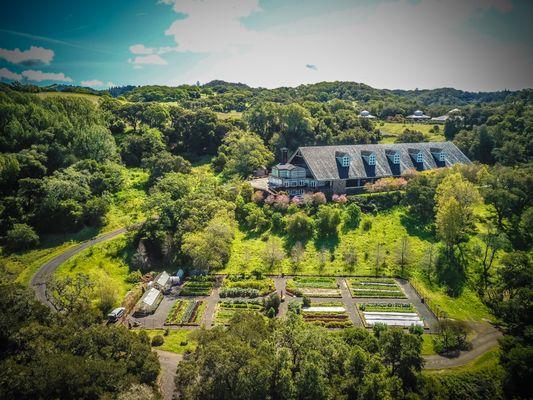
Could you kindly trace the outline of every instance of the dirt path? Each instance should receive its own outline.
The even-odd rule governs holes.
[[[44,304],[50,306],[49,302],[46,299],[45,292],[47,283],[51,278],[56,269],[63,263],[76,254],[94,245],[111,239],[126,232],[126,228],[122,228],[106,233],[81,243],[80,244],[68,249],[64,252],[42,265],[37,271],[32,278],[30,284],[36,294],[37,299]]]
[[[167,400],[171,400],[173,396],[175,388],[175,384],[174,380],[176,375],[176,371],[178,363],[183,359],[182,355],[166,351],[158,350],[154,350],[157,352],[158,356],[161,366],[161,373],[159,377],[159,386],[164,399]]]
[[[288,310],[288,303],[291,298],[291,297],[287,295],[286,290],[286,282],[287,278],[279,276],[274,278],[275,287],[277,292],[280,297],[284,296],[284,300],[280,305],[278,313],[278,317],[283,317],[287,314]]]
[[[424,356],[425,362],[424,369],[440,369],[456,367],[464,365],[472,361],[494,347],[498,345],[498,338],[502,336],[502,333],[490,324],[485,322],[479,322],[475,323],[468,323],[476,333],[476,335],[472,340],[472,350],[460,353],[458,357],[450,358],[437,355]]]
[[[215,316],[216,306],[220,299],[220,290],[221,280],[217,280],[217,281],[213,290],[210,296],[206,300],[206,307],[202,321],[202,325],[207,329],[213,327],[214,320]]]

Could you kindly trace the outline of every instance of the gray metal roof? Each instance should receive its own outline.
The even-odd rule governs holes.
[[[321,146],[300,147],[291,158],[298,154],[303,157],[312,175],[318,180],[332,180],[383,177],[399,175],[404,172],[411,169],[426,170],[451,166],[458,163],[468,164],[472,162],[451,142],[428,142],[423,143],[379,144],[357,145]],[[335,157],[336,152],[343,152],[348,154],[351,159],[349,167],[342,167]],[[391,150],[400,153],[400,164],[396,165],[391,163],[386,154]],[[445,153],[445,162],[438,162],[432,154],[436,149],[442,149]],[[375,153],[376,159],[376,166],[368,165],[367,161],[361,156]],[[424,161],[420,164],[416,163],[414,157],[418,152],[422,152]]]

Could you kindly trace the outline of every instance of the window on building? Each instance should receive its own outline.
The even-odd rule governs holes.
[[[299,181],[299,185],[301,186],[305,186],[306,184],[306,180],[303,180],[303,179]]]
[[[376,163],[376,159],[375,154],[370,154],[370,156],[368,158],[368,164],[371,165],[375,165]]]
[[[445,151],[444,153],[443,151],[439,153],[439,161],[444,162],[445,160]]]
[[[422,152],[418,152],[416,158],[416,162],[418,163],[422,163],[423,161],[423,156]]]
[[[298,184],[299,183],[295,180],[291,180],[290,182],[290,186],[293,187],[297,186]]]
[[[280,170],[282,171],[279,171],[279,176],[282,177],[286,177],[284,178],[288,177],[288,171],[284,170]]]
[[[285,187],[289,187],[289,181],[283,181],[283,186]]]
[[[344,167],[349,167],[350,161],[350,157],[346,155],[342,157],[341,165]]]
[[[393,157],[393,163],[395,164],[399,164],[400,162],[400,155],[399,153],[395,153]]]

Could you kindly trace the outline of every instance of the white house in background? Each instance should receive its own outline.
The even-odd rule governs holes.
[[[431,118],[431,122],[433,123],[440,124],[444,124],[447,120],[451,118],[454,119],[463,119],[463,118],[460,114],[460,110],[456,108],[449,111],[445,114],[441,116]]]
[[[152,287],[144,293],[140,300],[139,300],[135,314],[141,315],[145,315],[152,314],[156,310],[160,303],[163,298],[163,294],[156,288]]]
[[[406,119],[410,120],[413,122],[426,122],[431,119],[431,117],[427,115],[426,115],[420,110],[416,110],[414,113],[414,114],[407,116]]]
[[[374,119],[377,117],[375,116],[370,114],[370,112],[366,110],[364,110],[360,112],[359,117],[363,118]]]

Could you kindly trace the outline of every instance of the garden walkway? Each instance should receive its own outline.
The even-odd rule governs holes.
[[[401,279],[395,279],[406,295],[408,299],[413,305],[417,311],[429,328],[430,332],[434,332],[438,322],[437,318],[429,308],[426,303],[423,302],[421,298],[416,291],[409,282],[409,281]]]
[[[274,279],[275,287],[276,291],[280,297],[284,296],[285,300],[280,305],[277,317],[283,317],[287,314],[288,310],[288,303],[292,297],[287,294],[286,289],[286,284],[287,278],[285,277],[278,276],[273,278]]]
[[[203,318],[202,323],[203,326],[208,329],[212,327],[214,322],[216,306],[220,299],[220,281],[217,281],[213,290],[210,296],[206,298],[206,307]]]
[[[349,289],[344,278],[337,278],[337,283],[340,289],[342,297],[342,301],[344,304],[349,317],[353,324],[357,327],[362,327],[364,326],[359,314],[356,309],[357,305],[352,297]]]

